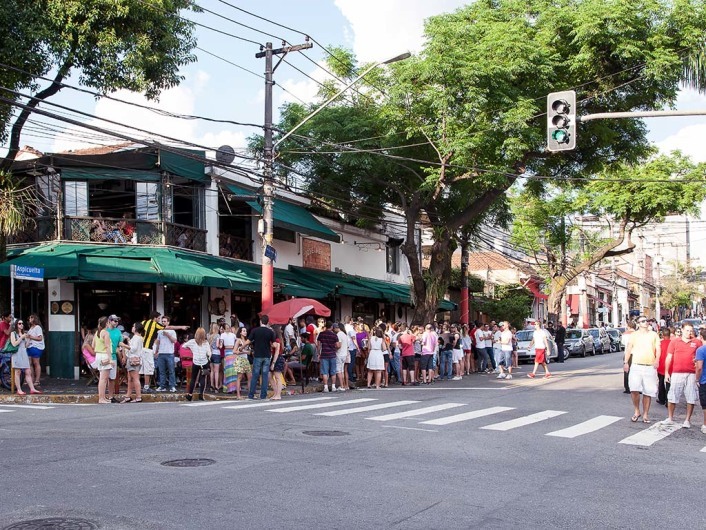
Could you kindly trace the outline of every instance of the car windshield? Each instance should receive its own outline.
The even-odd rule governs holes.
[[[599,337],[599,333],[598,329],[589,329],[588,332],[594,339]]]
[[[568,339],[580,339],[582,335],[581,331],[579,330],[567,330],[566,337]]]
[[[607,332],[610,335],[617,337],[619,332],[618,331],[617,329],[608,329]]]
[[[531,341],[532,339],[533,331],[531,330],[521,330],[516,333],[516,337],[518,341]]]

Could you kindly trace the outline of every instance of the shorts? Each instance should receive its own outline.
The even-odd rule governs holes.
[[[703,384],[699,386],[699,392],[700,404],[703,409],[706,409],[706,384]]]
[[[386,354],[383,354],[384,361],[385,363],[389,363],[390,361],[390,354],[388,353],[384,353]]]
[[[641,392],[642,394],[653,398],[657,396],[658,388],[658,377],[657,370],[651,365],[641,365],[633,363],[630,368],[628,379],[628,384],[631,392]]]
[[[464,354],[463,350],[458,349],[454,349],[452,355],[452,361],[455,365],[456,364],[460,363],[464,358]]]
[[[422,370],[432,370],[433,368],[433,354],[423,354],[420,359],[419,368]]]
[[[405,370],[412,371],[414,370],[415,360],[415,356],[403,356],[402,358],[401,356],[402,368]]]
[[[506,369],[510,369],[513,365],[512,358],[512,350],[497,350],[495,353],[495,360],[497,365],[503,365]],[[537,361],[541,363],[543,361]]]
[[[546,362],[546,349],[536,349],[535,352],[535,357],[534,362],[538,364],[542,364]]]
[[[110,354],[104,353],[97,353],[96,358],[97,370],[102,371],[109,371],[109,380],[115,380],[117,375],[117,363],[114,359],[111,364],[102,364],[102,360],[107,358],[111,358]]]
[[[320,373],[323,377],[325,375],[328,376],[335,376],[337,367],[337,360],[334,356],[334,358],[320,358]]]
[[[211,363],[216,365],[220,365],[221,363],[221,355],[219,354],[212,354],[210,360]]]
[[[143,349],[142,354],[142,363],[139,369],[139,375],[148,375],[150,376],[154,374],[155,367],[153,349]]]
[[[44,351],[45,350],[34,347],[30,347],[26,349],[26,350],[28,357],[33,358],[40,358]]]
[[[128,372],[137,371],[141,370],[141,364],[136,365],[130,364],[130,358],[128,358],[126,364],[126,368]],[[142,363],[142,359],[140,355],[140,360]]]
[[[337,356],[336,359],[336,373],[340,374],[344,372],[346,362],[346,358],[349,356],[341,357]]]
[[[699,396],[699,390],[697,389],[695,375],[694,373],[672,373],[669,391],[667,397],[668,403],[678,404],[682,395],[684,396],[686,403],[692,405],[696,403]]]

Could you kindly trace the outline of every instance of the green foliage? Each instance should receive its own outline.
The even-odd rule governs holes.
[[[499,286],[496,290],[496,297],[487,301],[483,307],[483,312],[487,314],[496,321],[505,320],[510,321],[513,326],[519,329],[523,327],[525,318],[531,314],[533,295],[526,289],[517,284],[515,285]]]
[[[700,268],[693,267],[689,268],[682,264],[677,262],[669,263],[673,269],[673,273],[662,277],[661,281],[660,298],[661,305],[670,309],[673,313],[680,308],[691,308],[693,300],[702,298],[702,294],[696,286],[695,278],[701,275],[702,272]]]
[[[469,292],[474,293],[480,293],[484,292],[484,281],[480,277],[468,274],[468,282]],[[460,289],[462,285],[462,276],[460,268],[451,268],[451,279],[449,285],[450,288]]]

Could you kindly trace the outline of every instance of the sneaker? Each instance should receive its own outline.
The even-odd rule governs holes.
[[[691,428],[691,424],[689,420],[685,420],[683,424],[682,425],[683,428],[687,429]]]
[[[333,386],[332,384],[331,391],[332,392],[336,392],[337,390],[337,388],[335,384]]]
[[[535,378],[535,374],[533,373],[529,373],[528,372],[527,377],[531,378]]]
[[[706,425],[702,425],[700,429],[701,431],[701,433],[706,434]]]
[[[156,392],[165,392],[166,390],[166,389],[161,387],[157,387]]]
[[[505,379],[506,377],[506,375],[502,373],[499,373],[496,378],[497,379]]]
[[[339,386],[336,390],[339,392],[344,392],[347,390],[344,388]]]
[[[329,391],[329,389],[327,385],[326,384],[323,388],[323,392],[326,393],[330,392]]]
[[[176,387],[171,387],[170,390],[171,393],[176,393],[177,391]]]
[[[552,374],[550,373],[546,373],[544,376],[544,378],[548,378],[552,377]]]
[[[493,370],[493,373],[497,373],[496,374],[500,373],[500,370],[497,368]]]
[[[512,375],[510,374],[508,374],[505,379],[507,380],[511,380],[512,379]]]
[[[462,377],[460,376],[456,376],[451,379],[455,381],[462,380]]]
[[[661,422],[662,425],[674,425],[674,423],[672,419],[668,418]]]
[[[147,392],[150,391],[150,387],[148,385],[144,385],[143,387],[143,391]]]

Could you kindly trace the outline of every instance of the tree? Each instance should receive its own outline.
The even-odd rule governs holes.
[[[360,92],[319,113],[283,145],[278,159],[280,175],[300,176],[323,207],[340,212],[343,218],[379,222],[383,208],[393,205],[407,217],[406,240],[401,249],[410,264],[416,321],[430,321],[450,279],[450,256],[456,247],[459,233],[481,222],[503,222],[506,218],[505,193],[520,177],[536,175],[558,178],[595,174],[614,164],[638,162],[650,153],[645,126],[640,120],[592,121],[581,127],[578,149],[555,157],[545,151],[545,95],[561,88],[577,87],[579,98],[579,114],[620,110],[660,108],[674,102],[682,81],[703,89],[706,22],[706,5],[696,0],[628,0],[619,4],[606,0],[481,0],[453,13],[430,18],[425,27],[427,41],[421,55],[370,74]],[[425,282],[415,236],[417,222],[426,226],[432,235],[430,272]],[[317,106],[290,105],[284,108],[278,130],[288,130]],[[339,54],[338,74],[350,80],[357,70],[352,54]]]
[[[515,327],[519,329],[523,329],[525,320],[531,313],[533,296],[528,290],[517,284],[513,285],[505,285],[497,287],[496,292],[496,297],[487,301],[483,307],[483,311],[498,321],[508,321]]]
[[[663,277],[661,281],[660,296],[660,302],[664,307],[669,308],[673,320],[677,321],[685,316],[687,310],[691,309],[692,305],[692,300],[702,297],[702,293],[697,289],[693,278],[700,272],[692,268],[687,268],[686,265],[675,262],[671,264],[674,272]]]
[[[635,230],[651,223],[662,221],[666,215],[696,214],[700,203],[706,198],[706,164],[695,164],[677,151],[669,155],[655,156],[638,164],[626,163],[616,165],[591,178],[579,189],[554,188],[553,195],[544,197],[529,190],[517,197],[514,202],[517,212],[512,239],[534,254],[538,263],[544,262],[550,288],[548,307],[553,318],[561,314],[561,299],[568,284],[604,259],[631,253],[635,247],[632,237]],[[595,222],[590,225],[581,222],[584,216],[593,216]],[[563,251],[557,252],[557,242]]]
[[[10,0],[12,12],[4,7],[2,17],[6,18],[11,31],[0,38],[0,56],[6,65],[0,77],[14,101],[20,99],[19,91],[28,87],[34,91],[25,104],[29,107],[18,113],[11,125],[8,152],[1,165],[3,169],[9,169],[19,150],[22,129],[33,108],[62,89],[62,83],[74,69],[78,71],[80,84],[103,93],[124,89],[144,92],[148,98],[156,98],[163,89],[177,85],[183,79],[178,68],[195,60],[192,50],[195,45],[192,23],[178,14],[182,9],[195,9],[191,0],[68,0]],[[0,103],[0,131],[5,135],[10,125],[12,110]],[[42,84],[38,77],[53,74],[52,82]]]

